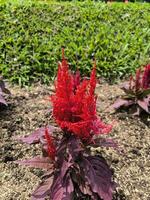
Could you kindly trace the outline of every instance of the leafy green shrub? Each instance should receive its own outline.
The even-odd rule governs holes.
[[[62,46],[66,46],[66,54],[70,61],[72,70],[77,65],[80,70],[83,74],[89,74],[90,70],[91,56],[94,55],[97,61],[98,74],[105,77],[113,79],[117,77],[123,77],[125,74],[134,72],[136,68],[142,64],[146,64],[150,51],[150,4],[136,4],[129,3],[128,5],[121,3],[114,3],[110,5],[92,2],[56,2],[47,3],[41,2],[25,3],[21,3],[4,3],[0,5],[0,27],[1,31],[0,38],[0,71],[4,77],[9,78],[12,82],[16,82],[21,84],[29,84],[33,81],[40,80],[43,82],[47,82],[55,76],[56,72],[57,60],[60,59],[60,50]]]

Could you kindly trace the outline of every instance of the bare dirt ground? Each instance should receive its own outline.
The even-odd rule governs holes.
[[[13,140],[13,137],[17,135],[23,135],[30,134],[33,130],[50,123],[48,110],[50,106],[49,102],[45,100],[51,93],[48,86],[42,86],[38,84],[27,89],[9,85],[12,94],[8,99],[9,106],[5,109],[1,108],[0,113],[0,167],[0,200],[26,200],[30,199],[30,194],[38,184],[43,173],[41,170],[33,169],[17,165],[13,161],[20,159],[23,159],[35,156],[41,154],[39,145],[31,146],[19,143],[18,141]],[[97,91],[99,103],[98,110],[99,114],[104,121],[108,123],[113,123],[114,127],[112,132],[108,137],[113,139],[119,143],[120,147],[124,150],[124,154],[120,154],[116,151],[114,149],[98,148],[96,152],[100,152],[107,160],[114,172],[114,179],[118,184],[117,191],[114,195],[114,200],[150,200],[150,117],[146,116],[142,116],[142,118],[133,117],[125,111],[121,111],[117,113],[109,113],[107,108],[122,91],[119,89],[118,85],[110,85],[106,83],[103,83],[97,87]]]

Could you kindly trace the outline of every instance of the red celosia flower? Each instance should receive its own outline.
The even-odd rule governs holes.
[[[125,96],[119,99],[114,103],[112,107],[115,109],[119,109],[121,107],[132,107],[134,104],[135,108],[137,105],[137,112],[134,113],[134,115],[140,115],[141,111],[143,110],[147,112],[149,115],[150,111],[149,108],[150,100],[149,102],[150,96],[150,64],[144,67],[144,70],[141,70],[141,68],[137,69],[135,78],[134,79],[131,75],[130,78],[130,80],[124,84],[122,88],[126,94]]]
[[[150,65],[149,63],[146,67],[145,65],[144,72],[142,79],[142,86],[145,90],[146,89],[150,88]]]
[[[146,66],[145,66],[143,74],[141,70],[142,69],[137,69],[136,71],[136,75],[134,80],[132,76],[130,77],[129,86],[130,89],[134,89],[135,92],[139,92],[139,90],[142,91],[143,89],[147,89],[150,88],[150,64]]]
[[[80,71],[78,69],[75,74],[73,76],[73,82],[74,86],[73,84],[74,90],[75,91],[80,83],[81,79],[80,75]]]
[[[53,160],[55,160],[56,149],[53,142],[53,138],[49,135],[48,130],[46,127],[45,132],[45,138],[47,142],[47,152],[49,157]]]
[[[97,115],[96,110],[96,97],[94,93],[96,85],[96,65],[94,62],[94,67],[91,73],[90,80],[84,80],[80,83],[80,76],[79,71],[74,76],[69,70],[67,60],[65,59],[63,54],[62,62],[59,63],[56,83],[55,82],[56,92],[51,98],[53,105],[53,115],[58,125],[66,132],[72,133],[85,140],[90,140],[93,134],[98,134],[107,133],[111,130],[111,126],[105,124],[101,121]]]
[[[138,91],[141,87],[141,69],[137,69],[136,73],[135,86],[135,90]]]

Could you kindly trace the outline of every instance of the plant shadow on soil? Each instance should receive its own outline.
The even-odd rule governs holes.
[[[127,117],[127,116],[132,119],[140,119],[141,122],[147,126],[150,127],[150,116],[147,112],[146,113],[143,109],[140,114],[136,116],[136,115],[134,116],[135,109],[131,107],[127,108],[121,108],[116,111],[115,114],[118,114],[120,116],[120,120],[121,118],[123,119]]]

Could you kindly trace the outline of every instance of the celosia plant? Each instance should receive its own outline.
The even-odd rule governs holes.
[[[118,99],[116,101],[112,106],[114,107],[112,108],[118,109],[121,107],[123,107],[136,106],[137,110],[134,114],[135,115],[139,115],[141,112],[143,110],[150,114],[150,64],[145,66],[143,71],[143,73],[141,69],[139,69],[136,71],[136,75],[134,79],[131,75],[130,80],[130,81],[124,84],[122,88],[124,90],[125,94],[125,95]]]
[[[94,93],[96,85],[96,65],[95,63],[89,80],[83,79],[82,81],[78,70],[74,75],[70,72],[67,60],[64,57],[64,52],[63,54],[62,62],[58,66],[58,71],[55,85],[56,93],[50,97],[53,107],[53,116],[56,122],[61,129],[52,126],[48,126],[45,128],[40,128],[30,135],[26,137],[19,138],[20,141],[30,144],[40,142],[42,145],[43,156],[32,158],[29,160],[17,161],[17,163],[39,168],[45,169],[46,172],[41,183],[32,194],[32,199],[38,199],[43,200],[47,197],[51,200],[60,200],[89,199],[96,200],[100,199],[107,200],[111,200],[116,185],[112,180],[112,173],[104,158],[98,155],[93,156],[90,151],[90,147],[98,147],[99,145],[116,147],[116,144],[111,140],[102,139],[96,135],[101,134],[105,134],[110,132],[112,128],[112,125],[107,125],[97,116],[96,109],[96,96]],[[60,133],[55,134],[56,131]]]
[[[2,81],[2,77],[0,77],[0,104],[3,104],[7,106],[7,102],[6,101],[4,98],[4,94],[10,94],[10,92],[5,86],[5,84],[3,80]]]

